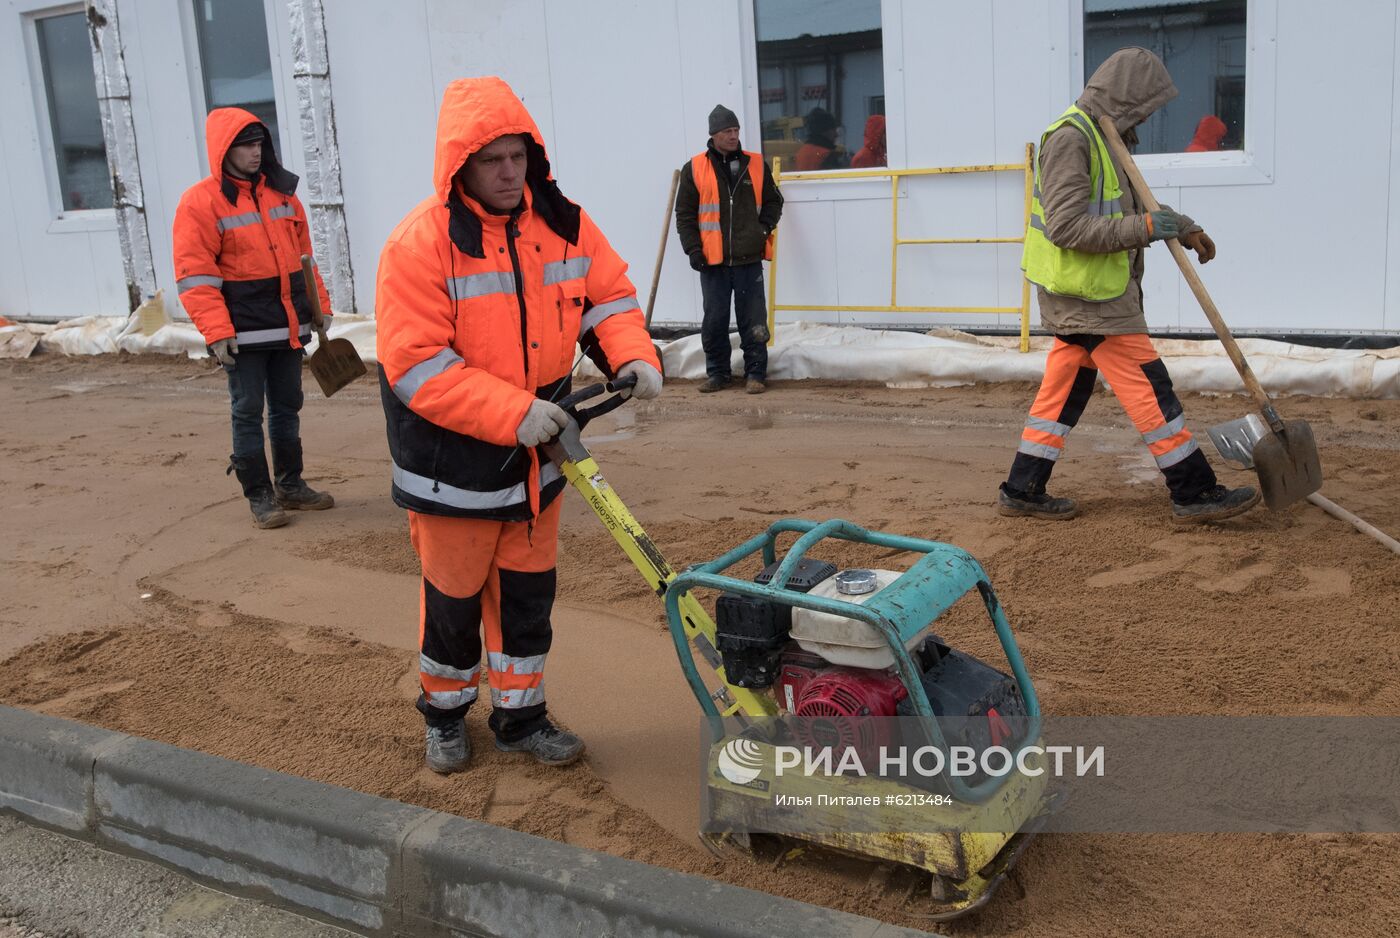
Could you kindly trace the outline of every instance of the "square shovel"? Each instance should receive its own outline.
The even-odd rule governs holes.
[[[367,369],[351,342],[344,338],[328,340],[324,327],[317,327],[318,349],[307,359],[307,364],[325,396],[329,397],[359,377],[367,373]],[[308,299],[315,314],[313,319],[322,320],[322,313],[310,256],[302,255],[301,262]]]

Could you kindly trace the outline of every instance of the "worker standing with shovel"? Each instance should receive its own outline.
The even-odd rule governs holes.
[[[1215,257],[1215,244],[1193,220],[1166,207],[1148,214],[1097,128],[1098,117],[1107,115],[1135,144],[1134,128],[1178,93],[1163,62],[1147,49],[1127,48],[1114,53],[1094,72],[1077,102],[1051,124],[1042,137],[1035,168],[1035,187],[1022,264],[1028,279],[1037,284],[1042,324],[1054,334],[1043,382],[1032,406],[1009,476],[999,489],[998,510],[1002,515],[1060,519],[1074,518],[1078,507],[1072,499],[1052,497],[1045,491],[1049,477],[1102,372],[1152,454],[1170,492],[1173,518],[1180,522],[1214,521],[1244,513],[1260,501],[1254,487],[1230,489],[1221,484],[1186,426],[1183,409],[1165,367],[1148,337],[1142,297],[1143,251],[1151,242],[1177,237],[1205,263]]]

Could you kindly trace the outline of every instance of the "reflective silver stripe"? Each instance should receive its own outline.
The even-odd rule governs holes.
[[[261,216],[256,212],[241,215],[218,218],[217,227],[221,233],[236,228],[260,222]]]
[[[525,501],[525,486],[523,482],[503,489],[483,491],[475,491],[458,488],[408,471],[394,463],[392,473],[394,484],[401,490],[418,498],[456,508],[474,510],[508,507]],[[541,467],[539,485],[543,488],[561,477],[558,467],[550,463]]]
[[[1044,223],[1040,216],[1033,213],[1030,217],[1030,227],[1040,231],[1043,233],[1046,231]]]
[[[290,333],[289,328],[276,328],[272,329],[253,330],[237,332],[235,338],[240,345],[249,345],[277,341],[288,341]],[[309,338],[311,331],[310,324],[305,324],[298,333],[301,338]]]
[[[447,691],[425,692],[426,699],[433,707],[441,709],[450,709],[472,703],[478,698],[478,687],[468,687],[457,691]]]
[[[543,285],[549,285],[586,276],[591,264],[591,257],[585,256],[578,256],[561,261],[551,262],[544,265],[543,272]]]
[[[547,655],[543,654],[525,657],[516,657],[497,652],[488,652],[488,663],[490,670],[494,673],[510,672],[517,675],[538,674],[543,672]]]
[[[424,674],[446,679],[459,680],[468,683],[473,683],[477,681],[480,669],[478,665],[467,670],[463,670],[439,663],[420,652],[419,671]]]
[[[1062,451],[1055,447],[1022,440],[1018,448],[1019,452],[1053,461],[1057,461]]]
[[[702,203],[698,205],[698,212],[702,213],[709,212],[720,212],[720,207],[719,203]]]
[[[1164,454],[1154,457],[1157,467],[1164,470],[1184,460],[1197,450],[1198,446],[1195,440],[1191,439]]]
[[[537,687],[499,691],[493,686],[491,690],[492,701],[494,706],[507,709],[528,707],[544,703],[544,693],[542,684]]]
[[[211,286],[217,288],[221,288],[223,284],[223,278],[211,275],[193,275],[176,281],[177,292],[181,294],[197,287],[204,286]]]
[[[492,271],[483,273],[447,278],[446,283],[448,292],[452,299],[457,300],[469,299],[498,293],[515,294],[515,284],[514,273],[507,271]]]
[[[1055,435],[1063,438],[1071,431],[1072,426],[1054,421],[1031,416],[1027,418],[1026,427]]]
[[[1111,216],[1121,212],[1121,199],[1115,199],[1104,202],[1090,202],[1088,210],[1088,214],[1098,216]]]
[[[451,348],[444,348],[430,358],[411,367],[393,386],[393,392],[405,405],[410,404],[412,399],[424,383],[456,364],[460,363],[464,360]]]
[[[1181,432],[1185,428],[1184,414],[1181,414],[1161,427],[1142,435],[1143,441],[1149,444],[1167,439]]]
[[[593,329],[605,319],[617,314],[640,308],[635,294],[629,296],[592,307],[581,319],[580,332],[586,332]]]
[[[295,207],[289,203],[284,205],[274,206],[269,210],[268,214],[269,220],[275,220],[288,217],[294,217],[296,213]]]
[[[721,229],[720,223],[716,221],[717,222],[700,222],[698,226],[700,231],[720,231]]]

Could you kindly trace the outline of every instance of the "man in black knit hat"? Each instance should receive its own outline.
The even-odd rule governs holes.
[[[732,383],[729,329],[731,296],[743,354],[746,391],[752,395],[766,390],[768,333],[761,261],[772,259],[772,234],[781,216],[783,199],[761,154],[740,149],[739,120],[733,111],[718,104],[709,115],[710,139],[705,150],[682,166],[676,205],[677,232],[693,269],[700,272],[703,302],[702,345],[705,353],[707,379],[700,389],[704,393],[722,390]]]

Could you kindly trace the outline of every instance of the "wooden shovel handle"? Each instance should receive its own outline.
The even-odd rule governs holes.
[[[649,328],[651,324],[663,261],[669,237],[671,219],[681,173],[678,169],[673,171],[670,189],[667,200],[662,233],[645,313],[645,324]]]
[[[1284,432],[1284,426],[1270,399],[1262,387],[1192,264],[1184,247],[1176,237],[1166,242],[1191,289],[1260,410],[1274,432]],[[1112,119],[1105,116],[1098,119],[1108,146],[1129,177],[1133,187],[1149,213],[1161,209],[1126,146],[1123,142]]]
[[[327,343],[324,326],[316,326],[317,322],[324,322],[324,317],[319,298],[319,293],[316,289],[312,259],[310,255],[302,255],[300,260],[304,279],[304,284],[309,302],[313,311],[313,326],[316,330],[322,346]]]

